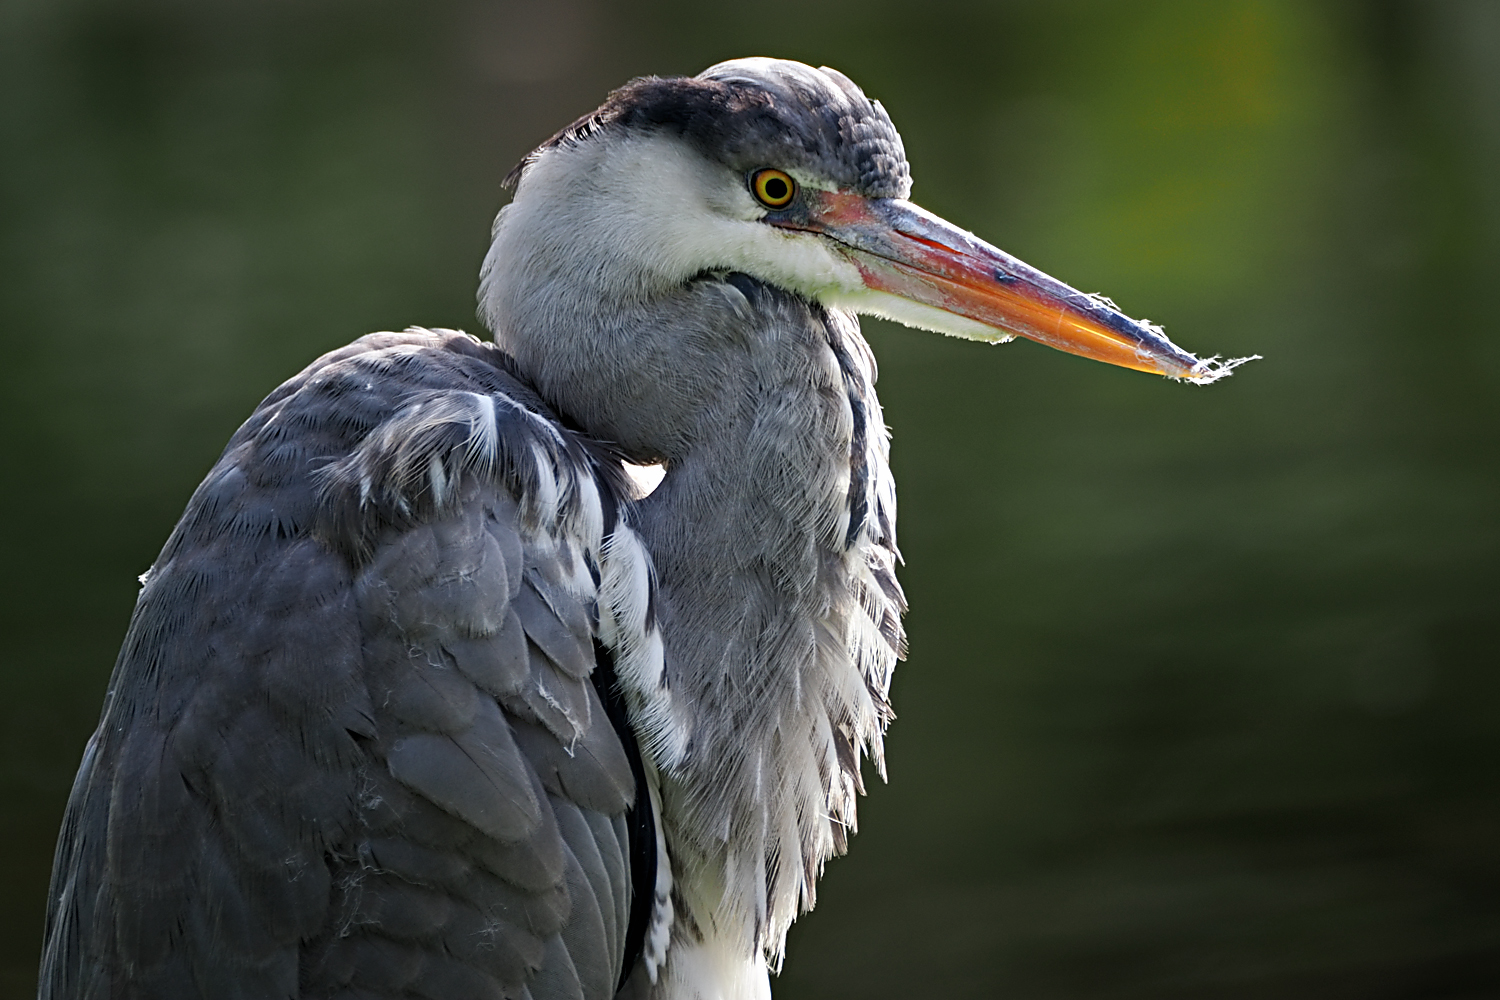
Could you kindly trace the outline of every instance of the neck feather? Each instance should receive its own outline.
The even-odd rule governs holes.
[[[632,720],[660,786],[676,913],[666,971],[731,967],[764,984],[765,963],[777,964],[791,920],[813,904],[815,882],[827,858],[842,851],[854,826],[862,755],[871,754],[880,770],[891,673],[901,652],[904,599],[895,578],[894,489],[887,462],[888,441],[874,389],[875,363],[852,315],[824,308],[730,266],[716,272],[670,276],[620,289],[603,281],[613,268],[588,266],[589,254],[562,255],[580,266],[559,270],[545,251],[546,227],[530,215],[524,188],[498,224],[481,291],[482,311],[496,338],[549,400],[590,434],[613,443],[635,461],[665,461],[666,479],[631,515],[656,573],[664,687],[633,703]],[[577,239],[606,257],[613,248],[586,232]],[[661,995],[695,995],[687,981]]]
[[[685,935],[737,939],[744,950],[777,961],[791,920],[813,904],[815,882],[827,857],[842,852],[854,824],[862,753],[871,753],[880,768],[890,675],[901,648],[903,599],[894,577],[894,496],[871,356],[852,316],[827,311],[741,276],[730,276],[718,292],[741,296],[751,333],[736,344],[736,360],[700,412],[693,439],[640,510],[640,531],[658,573],[666,678],[690,725],[683,761],[662,771],[664,807]]]

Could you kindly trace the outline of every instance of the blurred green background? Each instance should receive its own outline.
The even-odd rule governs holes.
[[[872,789],[850,857],[831,864],[817,911],[795,927],[777,997],[1209,998],[1470,998],[1500,996],[1500,338],[1489,286],[1500,264],[1500,4],[1283,0],[961,3],[406,2],[387,0],[6,0],[0,7],[0,294],[4,649],[0,688],[0,997],[32,994],[55,828],[143,572],[225,439],[264,394],[318,354],[368,331],[417,324],[475,328],[472,292],[503,175],[525,151],[632,75],[691,73],[725,57],[769,53],[838,66],[884,103],[905,135],[920,203],[1081,288],[1104,292],[1196,352],[1266,357],[1208,390],[1090,363],[1024,343],[996,349],[867,322],[895,443],[912,655],[896,678],[889,786]]]

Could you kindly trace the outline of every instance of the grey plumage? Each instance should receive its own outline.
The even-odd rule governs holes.
[[[234,439],[193,500],[145,584],[102,719],[81,772],[58,856],[59,883],[49,924],[44,996],[396,996],[407,990],[445,997],[514,995],[545,970],[548,953],[568,956],[567,968],[549,971],[554,996],[607,996],[620,973],[630,892],[622,871],[625,815],[637,796],[629,762],[589,680],[594,657],[589,598],[571,589],[584,553],[548,536],[582,508],[581,491],[622,499],[623,481],[601,469],[607,453],[557,428],[537,397],[507,373],[499,353],[458,333],[376,334],[323,359],[272,395]],[[568,485],[550,512],[518,504],[510,483],[531,487],[542,474]],[[467,420],[479,396],[494,401],[493,426],[478,429]],[[433,488],[431,461],[451,465],[446,497]]]
[[[866,753],[882,772],[891,672],[904,650],[888,439],[856,311],[988,341],[1022,334],[1112,362],[1205,381],[1227,372],[907,203],[911,180],[899,137],[883,109],[837,72],[759,58],[722,64],[691,80],[638,79],[542,146],[514,173],[515,199],[499,215],[481,277],[480,310],[494,344],[446,330],[375,334],[323,357],[270,395],[228,444],[148,575],[71,798],[56,855],[41,997],[377,997],[763,999],[792,919],[810,906],[824,861],[847,847]],[[627,476],[625,461],[665,464],[661,485],[647,497]],[[754,182],[769,170],[787,198],[767,201]]]

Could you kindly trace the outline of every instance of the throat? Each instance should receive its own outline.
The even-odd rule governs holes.
[[[677,890],[673,954],[705,948],[776,966],[791,920],[813,905],[815,882],[827,858],[843,851],[853,827],[863,753],[880,762],[890,676],[901,647],[902,598],[894,577],[894,502],[871,357],[853,318],[730,276],[756,321],[724,383],[701,410],[692,441],[638,511],[638,530],[656,568],[665,678],[685,725],[680,760],[659,763],[664,822]]]

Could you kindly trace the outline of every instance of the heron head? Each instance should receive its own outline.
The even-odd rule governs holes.
[[[1079,292],[908,201],[912,180],[900,137],[885,110],[838,71],[780,59],[752,58],[721,63],[692,78],[640,78],[619,89],[600,107],[537,148],[507,179],[517,185],[516,198],[499,217],[481,292],[482,312],[499,337],[508,312],[506,268],[530,274],[546,270],[606,301],[637,302],[666,294],[708,271],[739,271],[834,308],[881,316],[911,326],[974,340],[1001,342],[1020,336],[1112,364],[1199,382],[1213,381],[1238,363],[1201,360],[1170,342],[1157,326],[1129,318],[1105,298]]]

